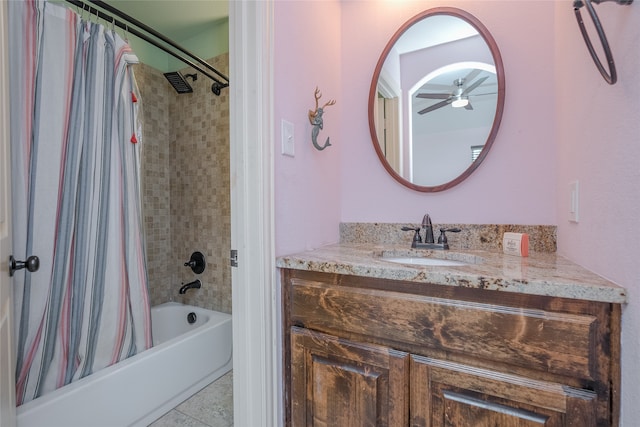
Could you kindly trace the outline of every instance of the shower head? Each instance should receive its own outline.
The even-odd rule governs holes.
[[[188,83],[185,77],[190,77],[194,80],[198,79],[197,78],[197,74],[187,74],[183,76],[179,71],[164,73],[164,75],[177,92],[180,94],[193,92],[192,87]]]

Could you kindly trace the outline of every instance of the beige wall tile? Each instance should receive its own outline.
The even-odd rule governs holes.
[[[159,71],[141,63],[136,70],[136,77],[142,94],[143,104],[144,147],[143,162],[144,197],[151,299],[153,305],[173,300],[227,313],[231,313],[231,273],[229,264],[230,236],[229,104],[228,89],[223,89],[220,96],[211,93],[211,80],[199,73],[197,81],[188,80],[194,91],[188,94],[178,94]],[[207,259],[207,267],[202,275],[197,275],[183,265],[194,251],[201,251]],[[216,69],[228,74],[228,53],[209,60]],[[199,278],[203,285],[201,289],[188,291],[184,296],[177,293],[181,285]],[[193,73],[188,68],[183,73]]]

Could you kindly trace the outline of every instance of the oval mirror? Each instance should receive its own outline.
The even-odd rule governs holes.
[[[369,125],[374,147],[385,169],[402,184],[418,191],[435,192],[450,188],[466,179],[479,165],[487,154],[496,136],[502,116],[505,93],[504,70],[497,44],[483,24],[472,15],[460,9],[442,7],[428,10],[412,18],[397,31],[384,49],[374,72],[369,95]]]

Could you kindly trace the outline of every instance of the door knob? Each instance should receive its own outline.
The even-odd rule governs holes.
[[[10,256],[9,264],[10,276],[13,276],[14,272],[26,268],[30,272],[35,272],[39,269],[40,263],[38,256],[32,256],[28,257],[26,261],[18,261],[12,256]]]

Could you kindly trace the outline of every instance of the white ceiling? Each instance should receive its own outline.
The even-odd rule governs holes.
[[[423,49],[477,35],[478,31],[464,20],[454,16],[446,15],[433,15],[414,23],[396,42],[394,47],[399,54],[403,54]]]

